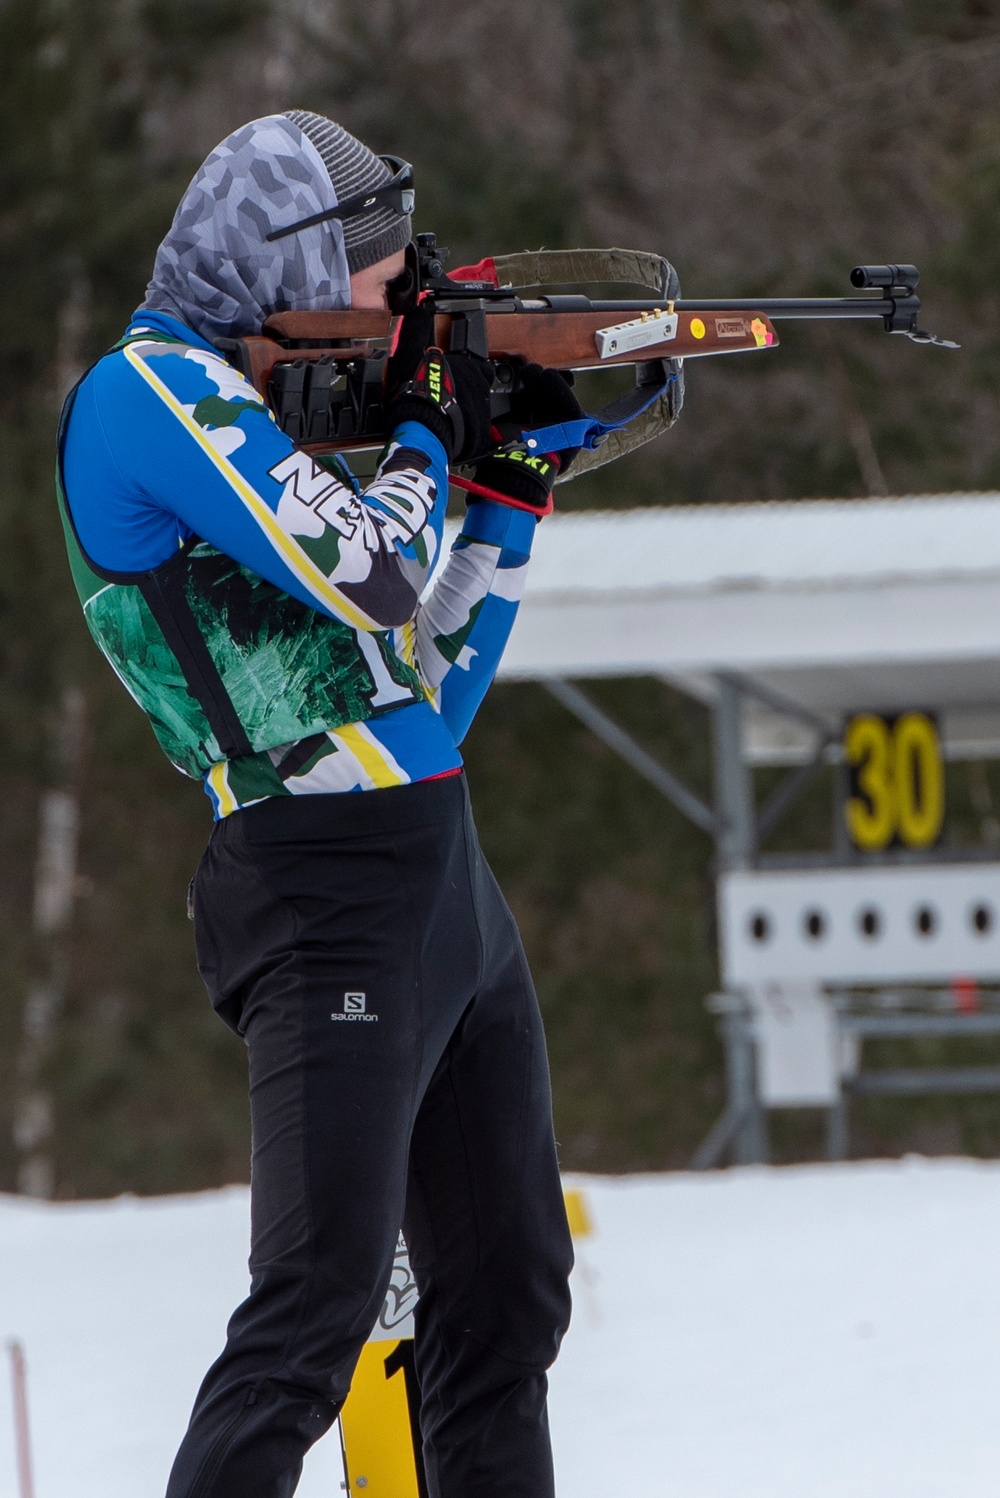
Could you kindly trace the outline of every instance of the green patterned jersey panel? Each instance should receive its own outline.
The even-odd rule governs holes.
[[[187,601],[238,716],[255,751],[276,747],[328,729],[366,720],[373,715],[372,700],[379,691],[354,630],[297,600],[203,542],[189,554],[186,587]],[[372,635],[389,678],[402,690],[394,705],[421,700],[424,693],[418,677],[391,649],[388,633]]]
[[[183,567],[183,586],[172,591],[196,628],[254,754],[260,754],[313,734],[372,718],[379,687],[352,628],[317,612],[203,542],[150,575]],[[224,756],[205,709],[146,600],[141,580],[114,580],[97,573],[82,550],[71,521],[61,480],[57,475],[57,492],[73,577],[92,636],[138,704],[147,713],[160,744],[173,763],[186,774],[199,778]],[[371,636],[386,675],[399,689],[392,706],[424,700],[419,676],[393,652],[388,631]]]
[[[91,634],[139,706],[147,713],[159,743],[171,761],[183,772],[197,778],[223,755],[201,705],[190,691],[176,654],[171,650],[138,585],[106,584],[84,604],[85,617]]]

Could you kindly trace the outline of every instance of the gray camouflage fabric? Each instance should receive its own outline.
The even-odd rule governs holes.
[[[338,205],[331,178],[316,147],[296,124],[282,114],[254,120],[231,134],[212,151],[193,178],[178,207],[171,228],[160,245],[144,301],[138,312],[155,310],[177,318],[207,340],[256,333],[269,313],[287,310],[337,310],[350,307],[350,281],[341,225],[335,219],[268,244],[266,233]]]

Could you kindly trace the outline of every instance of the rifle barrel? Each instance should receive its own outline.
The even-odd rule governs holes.
[[[918,298],[911,294],[894,297],[870,297],[862,295],[831,298],[768,298],[678,299],[673,304],[676,311],[693,313],[760,312],[773,319],[885,319],[904,314],[914,318],[920,307]],[[591,311],[623,318],[665,308],[666,300],[591,300],[581,296],[550,295],[541,299],[521,301],[523,310],[538,311],[545,307],[560,312]]]
[[[903,299],[855,297],[850,296],[838,298],[773,299],[750,299],[680,300],[674,303],[676,310],[694,312],[732,310],[762,312],[773,320],[786,319],[851,319],[884,318],[892,314]]]
[[[677,299],[669,305],[679,313],[698,314],[759,313],[773,320],[880,320],[887,331],[916,334],[920,302],[917,296],[905,286],[893,286],[887,296],[860,295],[830,298],[789,298]],[[587,310],[622,320],[664,310],[666,301],[588,301],[585,297],[554,295],[542,299],[552,311],[570,312]],[[539,310],[539,302],[522,302],[524,310]],[[927,335],[922,341],[936,341]]]

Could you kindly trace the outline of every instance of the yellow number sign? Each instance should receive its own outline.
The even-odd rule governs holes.
[[[352,1380],[351,1389],[339,1419],[347,1490],[357,1498],[427,1498],[419,1427],[419,1392],[413,1360],[413,1310],[418,1296],[404,1240],[399,1236],[390,1283],[378,1322],[363,1350]]]
[[[895,841],[909,848],[927,848],[937,841],[944,825],[945,795],[943,763],[937,724],[931,715],[921,712],[907,712],[891,718],[868,713],[855,715],[847,722],[844,738],[844,756],[850,772],[850,794],[845,806],[846,825],[853,844],[864,851],[882,851]]]
[[[413,1367],[413,1339],[409,1337],[394,1341],[370,1341],[364,1347],[352,1381],[350,1394],[340,1415],[346,1477],[352,1494],[360,1498],[427,1498],[419,1452],[418,1426],[419,1398]]]

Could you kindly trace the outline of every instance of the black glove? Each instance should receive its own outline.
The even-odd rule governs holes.
[[[537,364],[525,364],[519,372],[518,388],[511,402],[510,417],[524,430],[554,425],[582,418],[584,413],[572,389],[573,377],[571,372],[541,366]],[[579,449],[570,447],[555,454],[559,461],[560,473],[566,471]]]
[[[580,449],[570,448],[554,453],[539,454],[528,448],[521,435],[525,429],[539,428],[581,418],[584,414],[571,388],[569,376],[557,370],[529,363],[520,371],[519,388],[512,401],[510,417],[515,426],[510,438],[474,466],[475,483],[517,500],[542,515],[551,510],[550,497],[557,476],[568,468]],[[510,429],[505,422],[499,429],[506,436]]]
[[[446,356],[433,345],[434,315],[432,306],[425,302],[404,317],[396,349],[388,361],[387,378],[388,405],[387,412],[389,431],[408,419],[421,422],[441,441],[450,463],[463,463],[489,450],[491,445],[490,422],[490,393],[494,371],[489,361],[464,352]]]

